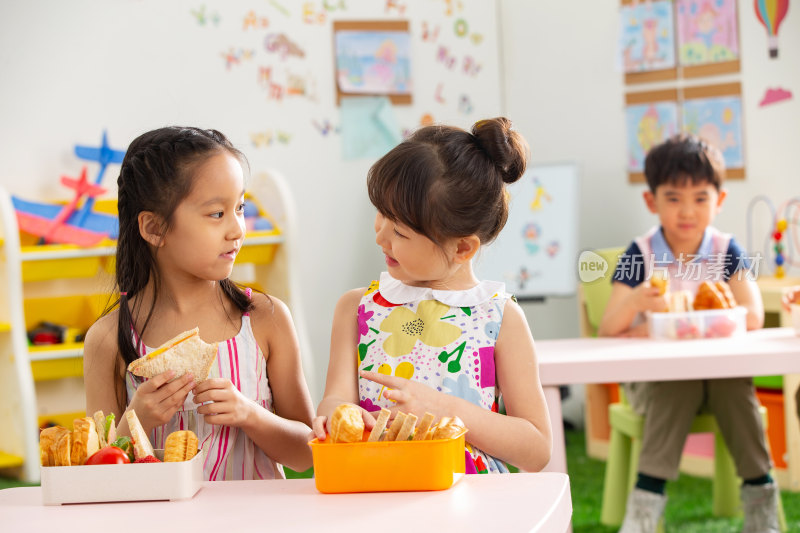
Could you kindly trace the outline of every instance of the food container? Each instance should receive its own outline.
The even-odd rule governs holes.
[[[334,443],[313,439],[310,443],[312,451],[316,488],[323,493],[443,490],[452,486],[465,473],[465,432],[456,437],[447,439],[415,441],[367,442],[368,433],[364,434],[363,441],[355,443]]]
[[[204,454],[201,450],[191,461],[160,463],[145,463],[114,465],[91,465],[51,467],[41,467],[42,501],[44,505],[56,505],[69,503],[116,502],[124,501],[179,500],[191,498],[201,488],[203,481],[203,460]],[[154,451],[157,458],[163,459],[163,449],[158,449]]]
[[[667,339],[680,340],[710,338],[732,337],[744,333],[746,329],[746,308],[740,306],[732,309],[709,310],[680,312],[650,312],[646,314],[650,338],[657,339]]]

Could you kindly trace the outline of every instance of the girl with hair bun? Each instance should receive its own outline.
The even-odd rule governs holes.
[[[428,411],[438,418],[459,416],[467,428],[465,457],[467,473],[508,473],[507,462],[525,471],[539,471],[549,463],[551,449],[550,423],[536,363],[533,339],[523,312],[501,282],[477,280],[471,262],[482,245],[493,242],[508,218],[508,201],[505,185],[519,180],[524,173],[528,154],[527,143],[505,117],[478,121],[470,132],[454,127],[439,125],[421,128],[375,163],[368,173],[367,187],[370,199],[377,210],[375,221],[376,243],[384,255],[387,268],[369,287],[351,290],[340,298],[334,314],[326,390],[312,425],[316,438],[326,439],[331,414],[342,402],[359,405],[367,430],[376,424],[372,413],[384,408],[421,417]],[[498,413],[501,399],[508,414]]]

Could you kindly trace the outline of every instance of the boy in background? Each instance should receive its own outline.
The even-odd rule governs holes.
[[[749,274],[750,262],[734,238],[715,229],[711,224],[727,194],[723,189],[724,163],[720,152],[695,136],[682,134],[671,138],[650,150],[645,161],[645,175],[649,188],[643,195],[648,209],[659,218],[660,224],[635,240],[620,258],[613,280],[612,292],[598,331],[600,336],[646,336],[647,331],[643,316],[644,311],[668,311],[667,296],[649,282],[654,269],[666,273],[671,291],[689,291],[694,295],[702,281],[726,281],[739,305],[747,309],[747,329],[757,329],[763,326],[763,306],[758,288]],[[703,409],[713,413],[743,481],[741,494],[744,511],[744,532],[770,533],[779,531],[777,512],[778,487],[769,474],[771,463],[764,437],[764,430],[751,377],[730,379],[654,382],[625,384],[626,393],[634,410],[645,417],[637,483],[629,496],[621,533],[654,533],[664,511],[666,480],[677,478],[682,451],[694,417]]]

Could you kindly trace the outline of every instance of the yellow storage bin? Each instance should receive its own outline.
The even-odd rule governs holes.
[[[97,320],[109,301],[109,296],[105,294],[95,294],[91,295],[78,295],[37,298],[29,298],[24,300],[24,311],[27,331],[44,321],[55,323],[60,325],[85,331]]]
[[[31,368],[34,381],[38,382],[73,377],[83,377],[83,360],[82,356],[45,360],[41,360],[31,361]],[[43,347],[33,347],[31,353],[41,353],[45,350],[35,350]],[[76,347],[82,350],[83,343],[68,345]],[[60,348],[66,345],[59,345]]]
[[[415,441],[367,442],[368,433],[364,432],[364,441],[355,443],[335,443],[313,439],[309,444],[312,450],[313,464],[316,487],[320,492],[328,493],[443,490],[448,488],[465,473],[465,443],[464,432],[455,438],[447,439]]]

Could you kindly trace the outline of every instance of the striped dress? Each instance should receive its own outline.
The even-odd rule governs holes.
[[[201,448],[206,454],[204,462],[204,475],[206,480],[240,480],[285,478],[282,466],[270,458],[239,428],[205,423],[204,417],[196,412],[198,405],[193,404],[193,393],[190,392],[181,410],[166,424],[155,428],[149,435],[154,448],[163,448],[167,436],[173,431],[190,429],[197,434]],[[249,313],[243,313],[240,331],[235,337],[218,343],[217,357],[210,373],[209,378],[227,377],[241,393],[265,409],[272,411],[272,396],[267,374],[266,361],[252,331]],[[146,380],[127,372],[126,377],[126,387],[129,399],[133,397],[135,389]],[[142,357],[153,350],[142,343],[140,350]],[[134,346],[138,340],[136,332],[132,331]]]

